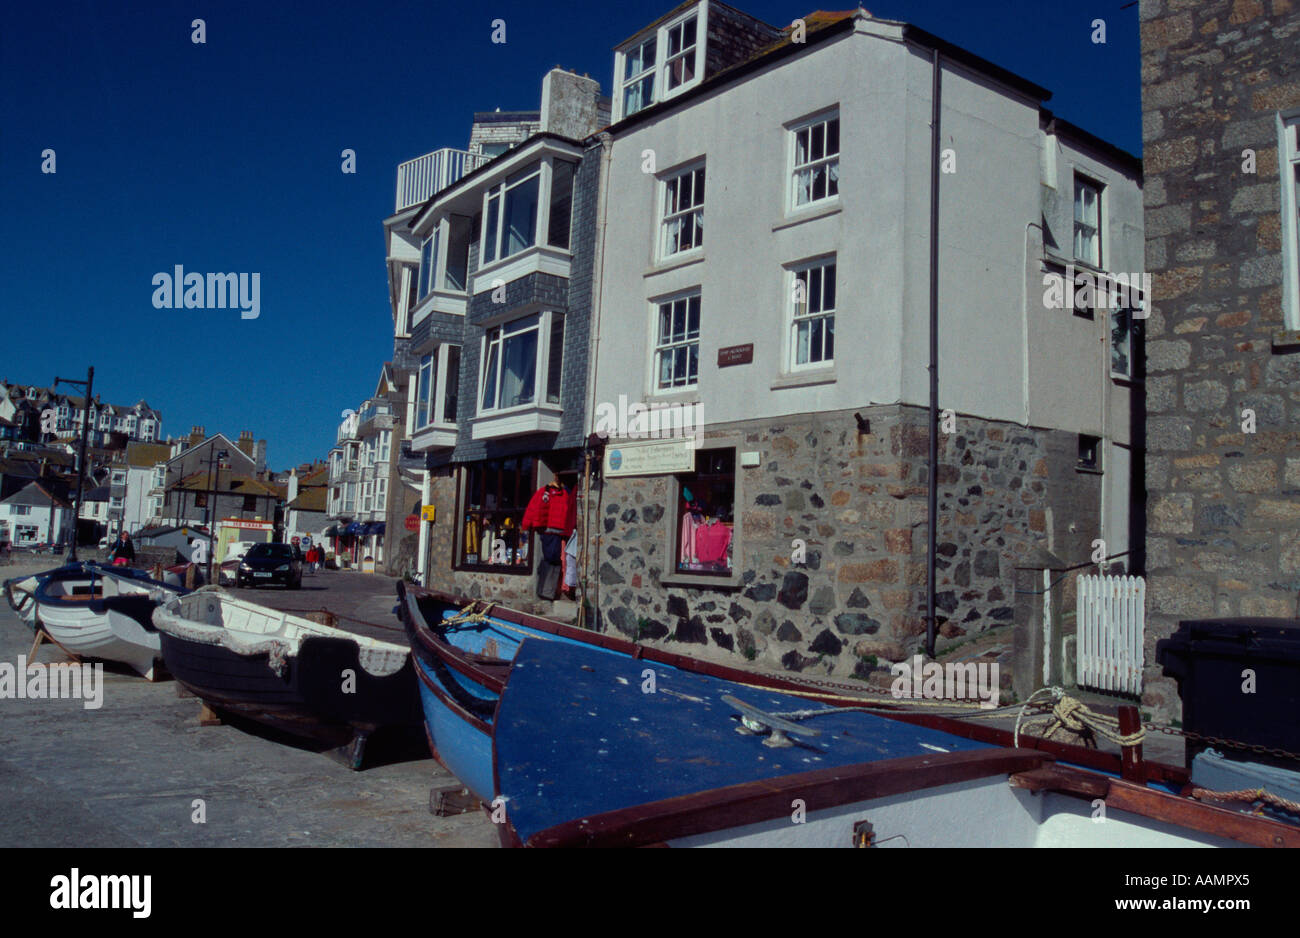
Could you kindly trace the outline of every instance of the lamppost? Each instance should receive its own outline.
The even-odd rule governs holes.
[[[63,379],[56,376],[54,388],[61,383],[83,386],[85,391],[83,406],[82,430],[77,465],[77,491],[73,514],[72,532],[69,552],[66,558],[66,563],[74,563],[78,561],[77,552],[77,520],[82,504],[82,491],[84,478],[86,451],[89,428],[89,415],[92,391],[94,368],[89,366],[86,382],[70,379]]]
[[[218,471],[217,481],[219,484],[219,461],[228,458],[229,454],[227,450],[216,451],[214,458],[215,436],[209,448],[208,469],[208,490],[206,494],[204,523],[207,530],[208,542],[206,583],[212,583],[212,574],[214,547],[213,529],[209,519],[215,515],[213,502],[215,497],[213,478],[213,461],[217,459]]]

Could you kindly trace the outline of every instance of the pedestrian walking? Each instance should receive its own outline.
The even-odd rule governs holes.
[[[122,530],[111,554],[111,559],[114,566],[129,566],[135,559],[135,550],[129,534]]]

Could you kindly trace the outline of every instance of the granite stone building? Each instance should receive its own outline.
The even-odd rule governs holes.
[[[1300,588],[1300,352],[1300,239],[1297,213],[1300,166],[1300,75],[1295,58],[1300,45],[1300,7],[1290,0],[1143,0],[1141,5],[1142,95],[1145,161],[1146,266],[1155,278],[1146,359],[1148,571],[1147,684],[1145,702],[1160,711],[1178,713],[1176,686],[1155,665],[1154,645],[1183,619],[1216,616],[1295,616]]]

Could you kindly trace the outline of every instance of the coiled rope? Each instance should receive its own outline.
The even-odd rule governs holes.
[[[1087,746],[1096,748],[1095,734],[1124,747],[1139,744],[1145,737],[1145,729],[1140,728],[1133,733],[1125,734],[1120,731],[1118,718],[1094,712],[1078,699],[1067,695],[1061,687],[1046,687],[1034,692],[1025,702],[1016,723],[1013,745],[1017,746],[1022,723],[1026,731],[1050,740],[1062,731],[1074,734],[1082,738]],[[1056,699],[1049,713],[1024,720],[1024,715],[1033,699],[1043,693],[1050,693]]]

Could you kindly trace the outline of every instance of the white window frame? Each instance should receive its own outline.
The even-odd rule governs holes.
[[[800,324],[820,320],[831,320],[833,333],[833,324],[838,312],[837,301],[840,294],[837,259],[837,254],[828,254],[800,262],[789,267],[786,285],[789,301],[787,321],[787,340],[788,348],[786,360],[789,373],[833,368],[835,363],[833,343],[830,357],[798,363],[798,333]],[[825,306],[825,272],[828,267],[834,269],[833,303],[829,308]],[[796,283],[802,274],[806,276],[803,309],[796,298]],[[809,310],[815,291],[823,307],[815,311]],[[821,282],[813,290],[814,270]],[[825,334],[823,325],[822,349],[825,349]]]
[[[444,421],[438,418],[445,411],[450,352],[454,345],[445,343],[421,358],[416,391],[416,431],[432,427],[446,429],[456,427],[455,421]],[[419,416],[421,406],[425,407],[426,418],[422,423]],[[459,385],[459,364],[456,381]],[[382,456],[380,460],[387,461],[388,456]]]
[[[700,159],[662,174],[658,180],[659,208],[657,223],[659,231],[658,240],[660,261],[674,260],[699,254],[703,251],[704,216],[708,189],[707,183],[706,160]],[[695,244],[686,248],[670,249],[675,233],[674,226],[688,216],[692,216]],[[692,204],[683,209],[678,201],[676,210],[670,210],[670,197],[680,197],[682,180],[690,177]],[[696,202],[697,194],[701,187],[706,194]]]
[[[1108,330],[1107,347],[1110,352],[1108,366],[1111,377],[1126,380],[1131,380],[1133,376],[1133,333],[1134,323],[1138,310],[1130,309],[1122,306],[1108,309],[1107,326]],[[1123,314],[1128,314],[1128,323],[1124,338],[1124,351],[1128,369],[1125,373],[1114,368],[1114,340],[1115,318]]]
[[[699,350],[702,327],[702,289],[696,287],[655,299],[651,304],[651,333],[649,346],[651,350],[650,389],[652,394],[673,394],[698,388],[701,356]],[[665,353],[676,355],[677,349],[686,349],[686,381],[678,383],[675,364],[672,383],[664,386],[661,381],[661,362]],[[678,304],[683,304],[684,328],[679,339],[676,332],[671,331],[665,342],[661,326],[664,307],[669,307],[675,323]],[[690,303],[693,299],[698,305],[696,328],[693,335],[690,326]],[[696,370],[694,381],[690,380],[689,368],[690,350],[693,345],[696,350]]]
[[[1283,262],[1283,308],[1285,329],[1300,332],[1300,108],[1278,112],[1277,121],[1279,144],[1278,148],[1281,195]]]
[[[1102,269],[1104,260],[1104,198],[1105,186],[1098,180],[1076,172],[1073,179],[1072,196],[1072,240],[1071,249],[1075,261],[1097,269]],[[1095,192],[1095,225],[1090,225],[1087,219],[1080,220],[1079,193],[1081,189]],[[1092,238],[1095,243],[1095,257],[1080,255],[1079,250],[1079,228],[1093,228]]]
[[[373,511],[382,511],[386,510],[386,501],[387,479],[380,478],[375,480],[374,500]]]
[[[621,119],[672,98],[696,86],[703,80],[708,32],[708,3],[701,3],[660,25],[654,30],[641,33],[616,50],[613,88],[617,89],[614,105],[617,111],[616,119]],[[672,57],[674,63],[689,54],[694,56],[692,77],[669,89],[670,65],[668,52],[670,33],[681,28],[692,18],[696,19],[694,44],[690,52],[680,52]],[[630,77],[626,75],[627,61],[633,52],[642,48],[652,38],[656,44],[655,64]],[[626,89],[643,78],[652,73],[650,97],[641,106],[632,111],[626,110]]]
[[[484,192],[482,204],[483,222],[480,242],[479,267],[483,268],[500,263],[537,247],[548,222],[546,209],[549,205],[549,172],[544,174],[543,169],[549,165],[546,160],[539,160],[510,175]],[[505,215],[507,199],[512,191],[527,184],[537,178],[537,200],[534,213],[534,225],[531,242],[509,254],[504,253],[506,248],[506,232]],[[492,201],[496,199],[496,220],[492,221]],[[492,238],[493,253],[489,259],[487,248]]]
[[[422,242],[417,282],[416,299],[417,306],[434,290],[438,279],[441,251],[441,222],[437,222]]]
[[[635,43],[619,56],[618,72],[623,76],[618,85],[620,92],[621,112],[624,117],[653,105],[655,101],[655,93],[657,89],[659,56],[658,33],[656,32]],[[640,71],[630,76],[626,74],[634,54],[639,52],[650,43],[655,43],[654,60],[647,66],[643,65]],[[642,85],[648,78],[649,84],[649,93],[638,108],[628,110],[628,91],[635,86]],[[644,64],[644,55],[639,59]]]
[[[475,402],[478,415],[488,415],[546,407],[559,407],[558,402],[547,401],[552,324],[564,314],[557,311],[545,310],[508,320],[486,328],[481,339],[479,377]],[[501,406],[500,396],[506,340],[533,330],[538,332],[534,373],[533,399],[526,403]],[[484,396],[487,386],[490,350],[493,345],[499,346],[495,378],[494,406],[484,407]],[[537,324],[508,331],[509,327],[537,316]]]
[[[843,140],[839,108],[837,106],[800,119],[788,125],[787,144],[787,165],[789,169],[789,183],[787,195],[787,211],[792,212],[818,208],[836,203],[839,198],[839,171]],[[822,155],[799,163],[799,136],[806,131],[809,135],[809,150],[811,151],[813,128],[823,125],[822,138]],[[826,194],[819,198],[813,196],[809,185],[809,201],[799,202],[799,194],[802,188],[800,180],[807,173],[812,179],[820,168],[826,170]],[[827,137],[831,121],[836,124],[836,150],[834,154],[827,153]],[[831,184],[830,169],[833,165],[835,192],[830,192]]]

